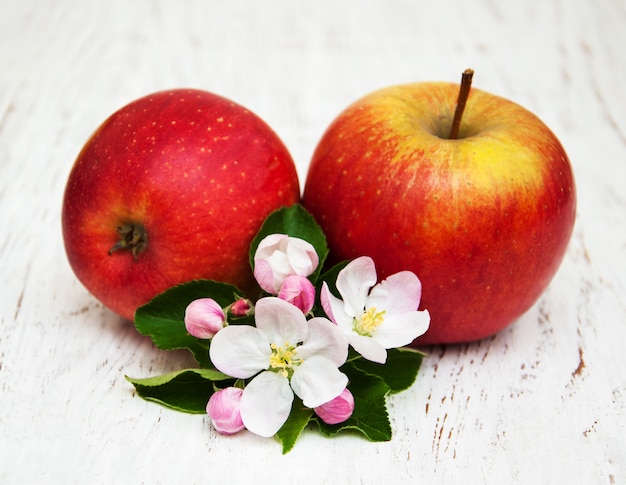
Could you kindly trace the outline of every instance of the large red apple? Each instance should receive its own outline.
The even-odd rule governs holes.
[[[254,288],[254,279],[248,263],[249,244],[267,215],[276,209],[299,201],[299,186],[295,166],[286,148],[274,132],[258,116],[228,99],[200,90],[183,89],[160,92],[138,99],[111,115],[97,130],[82,149],[69,176],[63,200],[62,225],[65,246],[71,267],[85,287],[106,306],[123,317],[132,319],[136,308],[175,284],[198,278],[205,278],[233,283],[246,292]]]
[[[564,149],[550,129],[529,111],[510,101],[479,90],[471,90],[456,139],[450,137],[459,88],[452,83],[418,83],[385,88],[358,100],[339,115],[325,132],[312,157],[302,201],[325,231],[335,261],[365,255],[373,257],[381,278],[402,270],[413,270],[423,283],[422,306],[431,313],[431,329],[413,344],[417,345],[473,341],[494,334],[518,318],[533,305],[558,269],[571,235],[575,219],[576,197],[572,170]]]

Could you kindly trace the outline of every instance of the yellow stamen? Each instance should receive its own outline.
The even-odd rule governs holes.
[[[270,369],[278,372],[288,378],[293,372],[293,367],[301,364],[303,360],[297,358],[297,351],[295,346],[291,346],[289,343],[285,342],[284,347],[280,347],[274,343],[271,344],[272,355],[270,357]]]
[[[354,331],[360,335],[371,337],[376,328],[383,323],[384,319],[385,310],[378,312],[374,306],[366,311],[359,317],[354,319]]]

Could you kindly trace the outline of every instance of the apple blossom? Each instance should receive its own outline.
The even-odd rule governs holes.
[[[351,346],[366,359],[379,363],[386,362],[386,349],[400,347],[410,344],[417,337],[425,333],[429,326],[430,318],[428,310],[418,311],[421,294],[421,283],[415,274],[409,271],[404,271],[391,275],[385,280],[377,284],[377,275],[373,260],[368,257],[360,257],[348,263],[339,273],[336,282],[336,287],[343,301],[332,294],[326,282],[323,283],[320,297],[323,308],[330,319],[344,331]]]
[[[210,348],[210,358],[217,369],[232,377],[240,379],[252,379],[244,388],[241,400],[241,417],[246,428],[257,435],[268,437],[274,435],[282,426],[289,416],[295,393],[307,407],[315,408],[337,397],[347,385],[348,379],[338,368],[346,361],[348,352],[348,340],[337,326],[325,318],[317,317],[307,320],[302,311],[292,304],[275,297],[265,297],[257,301],[255,312],[256,327],[247,325],[228,326],[215,335]]]
[[[341,394],[330,401],[314,408],[314,412],[326,423],[331,425],[340,423],[346,421],[353,413],[355,405],[352,393],[346,388]]]
[[[282,234],[272,234],[267,236],[259,243],[254,256],[254,276],[263,290],[274,295],[278,294],[285,279],[291,275],[296,275],[306,277],[312,274],[318,266],[319,259],[314,247],[308,242],[302,239]]]
[[[286,301],[296,306],[305,314],[311,311],[315,302],[316,291],[313,285],[306,277],[297,275],[290,275],[285,278],[278,294],[278,298]]]
[[[229,306],[229,310],[232,316],[237,317],[242,317],[249,316],[254,313],[254,307],[251,301],[247,299],[241,298]]]
[[[187,330],[193,337],[204,339],[210,339],[220,330],[226,325],[226,318],[223,310],[219,304],[214,300],[210,298],[201,298],[193,301],[188,305],[185,311],[184,322]]]
[[[242,421],[240,411],[241,400],[243,389],[236,387],[229,387],[217,391],[212,394],[207,404],[206,411],[211,420],[213,426],[220,434],[234,434],[244,429],[245,427]]]

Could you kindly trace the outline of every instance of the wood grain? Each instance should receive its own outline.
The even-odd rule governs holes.
[[[62,1],[45,3],[28,0],[0,2],[0,483],[273,483],[287,480],[308,483],[467,483],[626,484],[626,354],[621,347],[626,340],[626,67],[626,4],[621,0],[590,0],[494,2],[367,0],[362,2],[269,0],[263,2],[169,1]],[[372,444],[350,434],[330,441],[308,430],[291,453],[282,457],[278,443],[248,434],[226,437],[215,434],[204,417],[179,414],[137,398],[124,376],[144,377],[191,365],[186,354],[165,354],[155,349],[127,323],[106,310],[77,282],[66,261],[60,231],[60,204],[67,175],[80,148],[92,131],[113,111],[137,97],[159,89],[182,86],[204,88],[231,98],[259,114],[279,133],[294,156],[302,182],[315,144],[332,118],[350,102],[378,87],[419,80],[456,80],[466,67],[475,68],[474,86],[511,98],[538,114],[559,136],[574,165],[579,199],[577,226],[565,259],[555,279],[536,305],[513,325],[492,338],[469,344],[425,349],[429,354],[414,386],[388,400],[394,435],[392,442]]]

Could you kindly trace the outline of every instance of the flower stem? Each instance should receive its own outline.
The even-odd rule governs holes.
[[[456,139],[458,138],[461,121],[471,87],[474,70],[467,68],[462,74],[462,78],[453,121],[448,139]]]
[[[114,246],[109,249],[108,253],[109,255],[118,250],[129,250],[132,254],[134,259],[136,260],[139,254],[145,250],[147,246],[147,234],[143,225],[134,223],[128,223],[117,228],[117,232],[120,237],[119,241]]]

